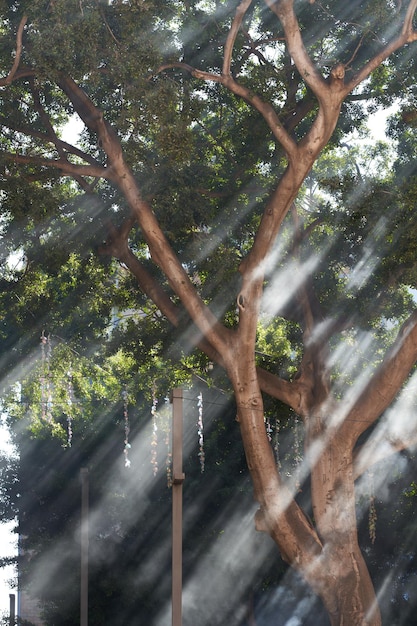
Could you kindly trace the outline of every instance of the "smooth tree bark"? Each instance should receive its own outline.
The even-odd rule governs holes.
[[[344,64],[336,64],[328,76],[323,76],[306,51],[292,0],[266,0],[266,5],[282,26],[288,52],[297,70],[318,102],[317,115],[303,138],[297,142],[274,106],[239,82],[231,72],[234,44],[253,0],[242,0],[237,9],[225,43],[222,72],[217,74],[179,62],[174,66],[193,76],[195,80],[215,82],[254,108],[269,127],[272,138],[285,150],[287,165],[267,203],[250,251],[240,264],[241,285],[236,304],[239,316],[238,324],[232,330],[223,325],[203,301],[163,232],[126,159],[117,133],[106,120],[98,107],[70,76],[61,72],[55,81],[87,128],[97,135],[97,140],[107,159],[105,167],[86,153],[61,141],[49,125],[44,139],[56,147],[58,158],[43,158],[29,154],[8,154],[10,162],[54,167],[65,176],[72,176],[85,191],[92,187],[91,179],[103,178],[119,188],[131,210],[131,218],[120,229],[110,228],[108,241],[101,251],[120,260],[130,271],[141,288],[175,327],[179,326],[186,312],[194,327],[194,343],[212,359],[224,367],[234,389],[241,435],[257,502],[256,527],[272,537],[285,561],[300,572],[325,605],[332,625],[377,626],[382,622],[372,582],[358,543],[355,503],[355,480],[371,465],[387,453],[403,449],[415,441],[415,435],[393,441],[372,437],[358,450],[357,443],[361,434],[375,423],[392,402],[406,380],[417,358],[417,312],[407,321],[390,351],[351,405],[339,402],[332,394],[331,375],[326,359],[329,334],[319,331],[319,321],[314,313],[311,292],[306,288],[299,294],[303,317],[304,353],[298,377],[292,381],[286,381],[257,367],[255,356],[256,337],[267,262],[282,225],[315,161],[333,134],[344,99],[393,53],[417,40],[414,26],[417,0],[409,0],[404,19],[398,31],[355,75],[348,78]],[[263,393],[282,401],[301,416],[305,428],[303,474],[310,474],[313,522],[309,520],[297,503],[293,492],[280,475],[265,428]],[[177,298],[175,303],[129,248],[129,233],[138,226],[141,230],[153,260],[164,274]],[[36,69],[21,64],[22,35],[27,18],[23,18],[17,34],[16,56],[12,68],[0,84],[6,89],[16,81],[36,76]],[[173,66],[164,65],[154,72],[163,72]],[[71,154],[79,159],[77,165],[70,161]]]

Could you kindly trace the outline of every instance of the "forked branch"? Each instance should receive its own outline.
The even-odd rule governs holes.
[[[402,30],[402,35],[406,38],[406,42],[409,43],[417,40],[417,33],[413,26],[413,22],[416,10],[417,10],[417,0],[411,0],[405,16],[404,22]]]
[[[33,78],[29,78],[35,108],[38,113],[43,124],[46,130],[46,134],[48,139],[55,147],[61,160],[68,161],[68,153],[64,146],[64,143],[60,141],[53,126],[49,116],[42,105],[39,91],[36,87]],[[85,192],[92,192],[92,185],[82,176],[75,174],[73,174],[74,179]],[[93,160],[89,159],[86,154],[87,158],[87,162],[93,163],[95,165],[100,165]]]
[[[131,273],[135,278],[142,292],[157,306],[160,311],[168,320],[174,328],[178,328],[186,316],[183,309],[173,302],[168,294],[161,285],[131,250],[128,243],[128,237],[132,227],[137,220],[133,216],[124,222],[118,230],[112,224],[108,224],[109,234],[107,242],[98,251],[102,254],[108,254],[119,260]],[[193,349],[197,346],[213,361],[224,367],[222,355],[207,341],[203,338],[197,328],[192,326],[190,319],[186,335],[186,340],[189,348]]]
[[[24,15],[21,20],[18,29],[16,39],[16,49],[15,58],[11,69],[6,77],[0,79],[0,86],[5,86],[11,84],[15,76],[20,63],[23,46],[22,44],[23,32],[28,19],[26,15]]]
[[[292,0],[265,0],[267,5],[273,13],[277,15],[283,27],[289,53],[295,64],[301,76],[319,100],[321,100],[324,91],[328,92],[328,86],[325,80],[308,54],[304,45],[299,24],[295,14]]]
[[[59,85],[72,103],[75,110],[87,126],[98,135],[98,142],[108,159],[107,177],[118,186],[139,226],[148,245],[152,258],[164,273],[171,287],[180,299],[194,324],[199,328],[202,336],[208,341],[217,352],[222,353],[226,348],[229,335],[229,331],[220,324],[215,316],[199,296],[186,271],[168,241],[149,203],[143,198],[137,182],[130,168],[124,159],[122,146],[117,134],[110,124],[105,120],[103,114],[84,91],[80,88],[72,78],[66,75],[61,75]]]
[[[398,36],[393,39],[369,60],[363,67],[345,86],[345,96],[349,93],[362,82],[395,51],[407,44],[417,41],[417,32],[413,27],[413,22],[417,8],[417,0],[410,0],[402,26],[401,31]]]
[[[234,44],[238,33],[245,15],[252,1],[253,0],[242,0],[237,9],[228,35],[226,41],[224,49],[224,57],[222,74],[227,77],[231,72],[231,63]]]
[[[50,146],[51,144],[55,147],[58,154],[62,151],[67,155],[71,155],[80,159],[93,166],[101,167],[101,163],[89,154],[59,138],[54,131],[54,135],[53,136],[49,133],[39,131],[28,126],[19,125],[13,124],[13,121],[8,118],[3,118],[4,122],[0,121],[0,127],[5,127],[19,134],[38,139],[44,144]]]
[[[107,254],[119,260],[131,273],[135,278],[140,288],[146,296],[151,299],[161,312],[175,328],[179,325],[180,317],[179,310],[157,280],[153,277],[147,269],[133,253],[128,245],[126,232],[136,220],[132,219],[126,221],[119,231],[113,225],[109,225],[109,236],[106,244],[99,249],[99,254]]]

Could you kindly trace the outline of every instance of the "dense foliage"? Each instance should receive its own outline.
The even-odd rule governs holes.
[[[244,450],[260,509],[256,526],[271,535],[284,558],[322,598],[332,624],[341,623],[351,589],[364,589],[351,623],[362,624],[374,598],[356,539],[355,498],[362,537],[370,530],[374,545],[361,544],[378,588],[386,583],[380,575],[390,558],[379,555],[374,509],[384,521],[381,541],[393,555],[384,529],[403,519],[409,537],[415,494],[406,473],[415,461],[403,451],[416,443],[414,372],[416,262],[415,257],[416,2],[278,1],[18,0],[0,2],[1,61],[0,164],[0,369],[4,403],[22,452],[18,473],[5,462],[1,469],[9,488],[2,501],[10,518],[18,509],[20,529],[40,563],[61,533],[66,555],[77,518],[78,469],[86,464],[92,468],[93,502],[105,501],[107,510],[97,534],[97,571],[92,573],[93,616],[120,614],[122,620],[158,619],[156,606],[169,592],[143,580],[137,572],[142,559],[151,567],[150,549],[167,557],[146,534],[152,514],[166,518],[162,492],[117,504],[126,495],[118,465],[123,465],[124,403],[134,408],[133,433],[139,442],[149,426],[150,406],[176,386],[200,382],[234,395],[243,448],[236,454],[233,410],[217,418],[210,442],[213,464],[201,481],[193,478],[188,498],[195,503],[190,562],[219,530],[213,509],[224,509],[232,491],[238,492]],[[384,481],[398,485],[399,507],[386,518],[376,484],[368,523],[369,469],[396,451],[402,453],[401,478],[385,463]],[[67,588],[56,586],[56,597],[40,588],[51,623],[65,610],[69,623],[76,623],[77,576]],[[396,606],[415,602],[410,590],[415,558],[406,539],[401,545],[408,566],[392,579]],[[389,144],[370,141],[368,119],[379,108],[393,107],[388,127]],[[218,609],[218,619],[229,622],[255,579],[246,559],[247,577],[227,609]],[[283,574],[280,565],[267,557],[260,579]],[[136,468],[143,467],[149,452],[137,444]],[[75,572],[72,553],[62,578]],[[233,526],[238,529],[239,505],[234,504]],[[197,496],[200,486],[208,498],[207,508]],[[119,534],[117,517],[122,509],[125,525]],[[149,607],[147,584],[157,589]],[[186,571],[191,580],[197,569],[189,562]],[[346,580],[356,571],[361,585]],[[111,563],[113,580],[102,573]],[[254,514],[242,495],[241,507]],[[64,595],[72,607],[62,608]]]

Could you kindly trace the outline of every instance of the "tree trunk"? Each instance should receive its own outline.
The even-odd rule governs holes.
[[[324,420],[312,417],[312,422],[319,425],[311,441],[309,435],[311,430],[311,421],[307,420],[307,439],[306,448],[316,450],[317,458],[311,460],[311,485],[313,516],[318,533],[323,542],[323,569],[326,574],[327,582],[319,593],[328,611],[332,626],[381,626],[381,618],[373,585],[365,562],[358,544],[355,502],[355,491],[351,450],[353,446],[344,427],[323,427]]]
[[[310,523],[279,476],[272,450],[266,434],[262,398],[256,376],[255,366],[250,366],[250,360],[240,355],[228,371],[235,390],[239,423],[248,466],[253,481],[255,498],[261,505],[256,519],[258,529],[268,532],[279,548],[282,558],[298,571],[321,598],[328,613],[332,626],[381,626],[381,619],[372,582],[357,541],[354,482],[351,456],[344,432],[326,433],[320,425],[306,448],[318,451],[316,458],[311,461],[311,478],[314,527]],[[322,424],[320,420],[311,423]]]
[[[329,616],[332,626],[381,626],[381,618],[373,585],[366,565],[358,547],[353,553],[349,547],[341,544],[336,546],[324,548],[332,552],[324,565],[327,572],[327,586],[318,594],[321,598]]]

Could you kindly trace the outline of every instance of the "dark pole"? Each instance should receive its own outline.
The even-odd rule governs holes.
[[[89,483],[88,468],[81,468],[80,472],[81,486],[81,573],[80,596],[80,626],[88,626],[88,558],[89,536],[88,518],[89,508]]]
[[[15,626],[16,622],[15,607],[15,594],[9,594],[10,608],[10,623],[9,621],[10,626]]]
[[[182,626],[182,500],[183,482],[185,477],[182,466],[183,460],[183,393],[182,389],[174,389],[172,393],[173,412],[172,433],[172,462],[173,466],[172,477],[172,593],[172,626]]]

